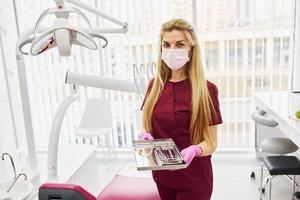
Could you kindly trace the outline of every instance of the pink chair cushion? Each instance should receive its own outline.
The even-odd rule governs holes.
[[[130,177],[126,176],[116,175],[113,179],[99,195],[96,200],[160,200],[159,194],[155,183],[151,177],[147,178],[148,177]]]
[[[41,184],[40,189],[46,189],[67,190],[71,190],[76,191],[82,195],[87,200],[96,200],[96,198],[91,194],[85,190],[85,189],[78,185],[73,184],[69,184],[63,183],[65,184],[59,183],[46,183],[42,185]]]

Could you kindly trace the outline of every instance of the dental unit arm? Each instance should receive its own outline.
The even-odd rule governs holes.
[[[49,136],[48,151],[48,179],[52,181],[57,181],[58,179],[57,173],[58,173],[57,169],[58,165],[58,152],[60,133],[65,113],[72,103],[78,99],[79,95],[77,87],[80,86],[98,88],[113,90],[126,92],[133,93],[138,93],[138,89],[136,86],[136,84],[131,81],[121,80],[114,79],[101,77],[93,75],[89,75],[78,73],[67,71],[65,79],[65,83],[70,85],[72,94],[63,100],[59,105],[54,116]]]
[[[79,45],[94,50],[98,49],[98,46],[94,39],[99,38],[105,42],[102,45],[103,49],[107,45],[108,41],[102,34],[107,33],[127,33],[127,23],[121,21],[104,13],[98,9],[78,0],[54,0],[56,4],[56,8],[50,8],[44,11],[39,17],[35,26],[26,30],[20,34],[16,43],[16,53],[17,69],[22,106],[22,112],[24,121],[24,125],[27,143],[27,147],[29,162],[29,167],[30,171],[35,178],[38,175],[37,170],[36,149],[34,140],[33,125],[31,113],[31,108],[26,70],[24,55],[38,55],[54,47],[58,47],[59,56],[70,56],[72,45]],[[78,8],[80,8],[99,16],[121,27],[119,28],[106,28],[92,27],[92,26],[88,19]],[[70,13],[78,14],[80,18],[84,21],[87,27],[83,28],[74,27],[69,24],[69,17]],[[63,116],[69,105],[78,98],[78,96],[75,91],[66,101],[63,106],[59,109],[61,113],[57,113],[56,117],[62,119]],[[50,14],[54,14],[56,18],[54,20],[52,27],[45,27],[41,26],[43,19]],[[53,129],[61,127],[57,123],[55,127],[51,127],[51,132],[60,131]],[[48,173],[55,178],[57,174],[52,171]],[[29,51],[26,51],[24,47],[31,44]],[[66,3],[73,5],[77,7],[66,5]]]

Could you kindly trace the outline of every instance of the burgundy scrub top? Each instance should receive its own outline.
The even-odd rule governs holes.
[[[164,138],[172,138],[178,147],[180,151],[192,144],[190,140],[189,128],[191,117],[191,86],[188,79],[177,82],[173,82],[167,81],[153,111],[152,122],[152,128],[153,126],[152,134],[155,139]],[[169,170],[153,171],[153,177],[154,181],[162,185],[179,190],[192,192],[211,193],[213,185],[213,178],[211,160],[211,156],[204,157],[195,157],[186,169],[171,171]],[[216,85],[211,82],[207,81],[207,85],[216,113],[212,117],[212,125],[222,124],[222,119],[219,106],[218,95],[218,91]],[[153,85],[153,80],[151,80],[149,84],[143,105]]]

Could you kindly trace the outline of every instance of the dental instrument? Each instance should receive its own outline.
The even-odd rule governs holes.
[[[151,79],[155,76],[155,63],[147,63],[146,65],[142,64],[141,63],[139,67],[135,64],[133,64],[133,76],[137,92],[141,101],[143,100],[143,95],[144,95],[147,88],[147,85]]]

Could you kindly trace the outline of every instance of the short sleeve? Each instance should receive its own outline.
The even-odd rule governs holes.
[[[207,80],[207,85],[210,95],[214,109],[212,109],[212,119],[211,126],[221,124],[223,123],[221,114],[219,102],[218,97],[218,89],[216,85],[208,81]]]
[[[151,79],[149,82],[148,87],[146,91],[146,93],[144,99],[140,108],[141,111],[143,107],[150,92],[153,85],[154,79]]]

